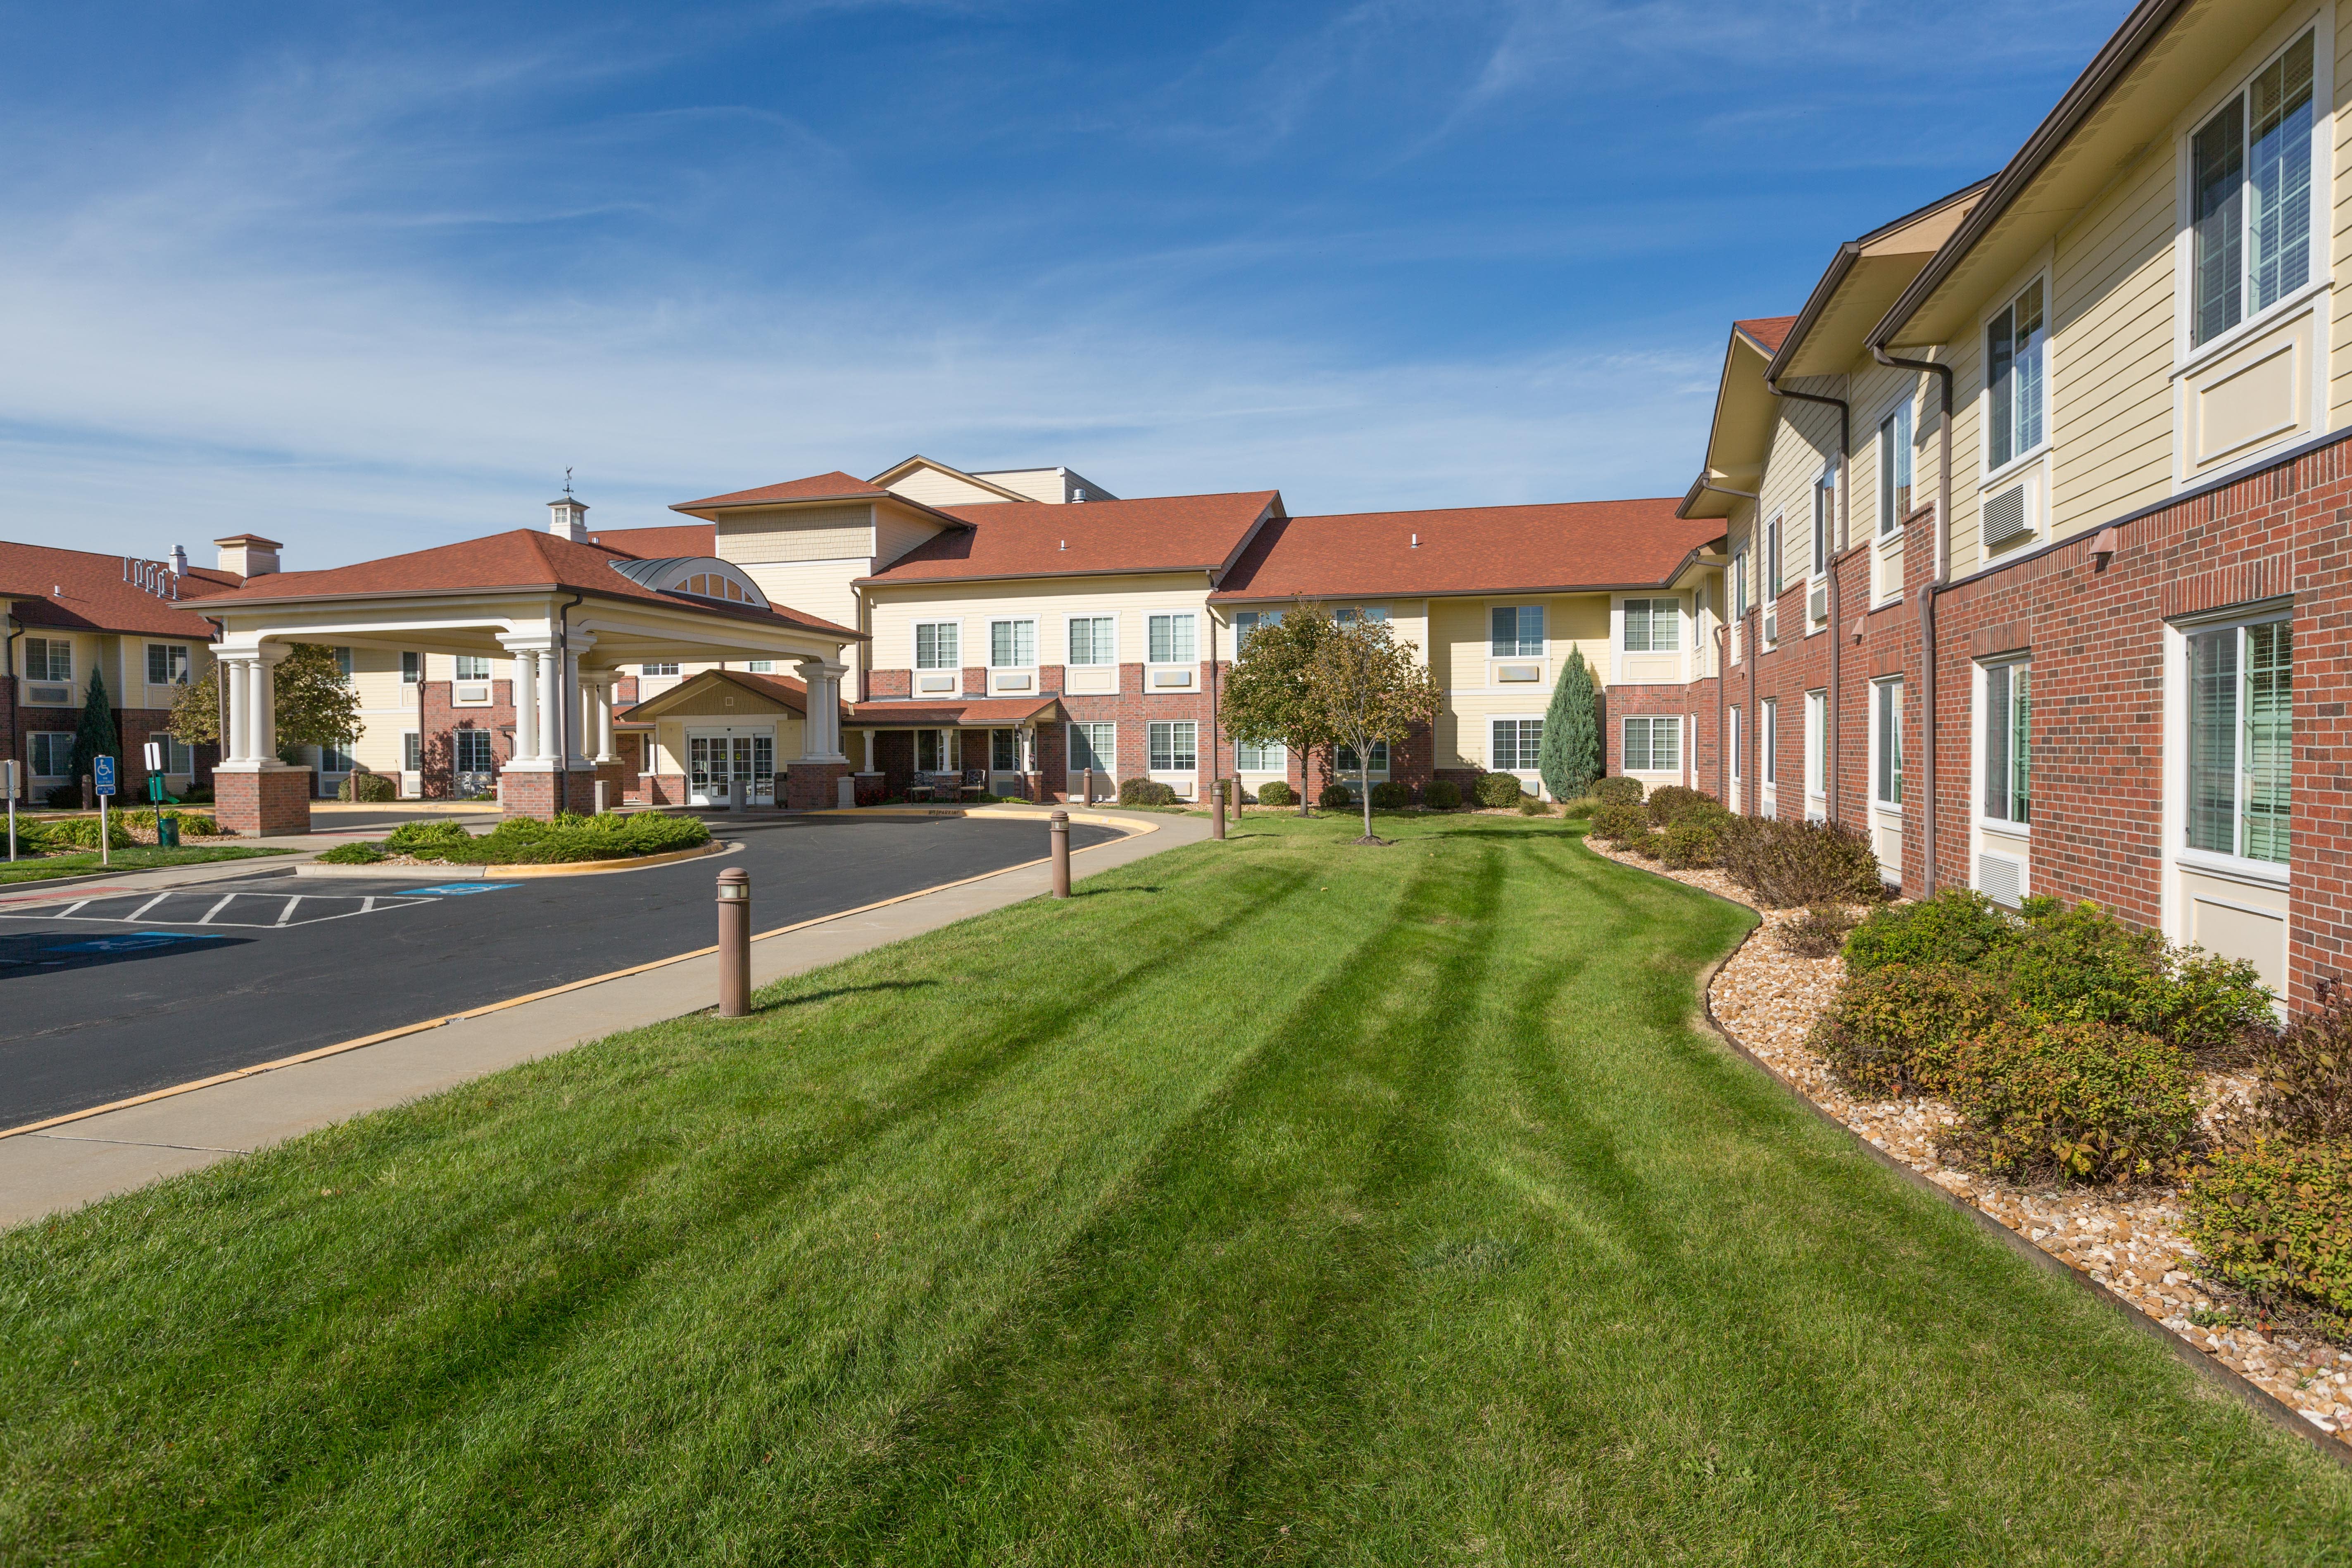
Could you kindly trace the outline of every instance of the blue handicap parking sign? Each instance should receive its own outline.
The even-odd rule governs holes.
[[[116,760],[110,756],[101,755],[93,758],[93,771],[95,793],[100,795],[110,795],[116,793]]]

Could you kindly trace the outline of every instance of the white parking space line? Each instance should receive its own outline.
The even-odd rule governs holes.
[[[168,891],[157,895],[124,919],[128,921],[135,921],[156,905],[163,902],[171,896]]]
[[[230,893],[209,900],[205,895],[178,892],[142,898],[138,893],[79,900],[68,908],[18,910],[0,910],[0,921],[62,921],[225,928],[286,929],[394,910],[439,901],[427,895],[335,895],[246,892]]]
[[[291,919],[297,907],[302,900],[302,895],[296,895],[289,898],[285,907],[278,916],[276,924],[282,927],[288,924]]]
[[[233,892],[223,896],[195,924],[209,924],[217,914],[231,904],[236,897]]]

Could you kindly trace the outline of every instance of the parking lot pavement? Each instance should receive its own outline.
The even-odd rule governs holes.
[[[338,882],[273,870],[203,887],[117,890],[0,907],[0,1127],[22,1124],[686,952],[714,940],[713,882],[719,868],[740,865],[751,874],[755,931],[793,923],[1031,861],[1046,851],[1045,825],[1033,819],[805,817],[717,826],[739,848],[726,855],[613,875],[496,882],[452,870],[403,881]],[[1074,848],[1118,837],[1113,828],[1074,824]]]

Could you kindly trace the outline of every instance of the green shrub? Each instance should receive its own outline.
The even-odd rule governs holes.
[[[1594,814],[1597,803],[1589,796],[1567,803],[1562,809],[1562,815],[1571,820],[1587,820]]]
[[[182,837],[222,837],[222,831],[215,818],[205,813],[181,811],[166,813],[177,818]],[[157,829],[157,813],[152,808],[121,814],[123,826],[138,831],[152,834]]]
[[[1325,784],[1319,792],[1316,803],[1321,809],[1333,811],[1347,809],[1354,804],[1354,798],[1347,784],[1336,781]]]
[[[1956,1042],[1991,1032],[2010,1021],[2013,1012],[2005,988],[1997,978],[1958,965],[1895,966],[1848,977],[1814,1026],[1809,1043],[1841,1081],[1858,1093],[1880,1100],[1913,1093],[1942,1094],[1950,1089]]]
[[[1875,902],[1885,896],[1874,852],[1866,837],[1842,824],[1727,816],[1721,827],[1722,865],[1734,880],[1750,890],[1768,908],[1832,902]]]
[[[1832,904],[1819,904],[1810,907],[1805,914],[1780,926],[1776,938],[1780,948],[1794,956],[1811,959],[1823,959],[1837,955],[1856,925],[1856,918],[1847,907]]]
[[[1644,825],[1635,836],[1627,840],[1623,847],[1645,858],[1660,859],[1665,845],[1664,836]]]
[[[1639,805],[1622,803],[1605,803],[1595,809],[1591,819],[1590,832],[1592,837],[1622,846],[1650,831],[1646,816]]]
[[[1401,781],[1385,781],[1374,784],[1371,789],[1371,804],[1378,810],[1399,810],[1410,807],[1412,803],[1411,787]]]
[[[1668,824],[1662,836],[1661,859],[1669,867],[1685,869],[1712,868],[1718,863],[1721,854],[1721,833],[1730,816],[1718,806],[1710,811],[1695,804],[1685,807],[1684,814]]]
[[[1515,807],[1525,792],[1521,782],[1516,774],[1506,773],[1486,773],[1482,774],[1475,787],[1475,797],[1481,805],[1491,808]]]
[[[1147,778],[1123,780],[1118,786],[1118,801],[1121,806],[1164,806],[1176,805],[1177,798],[1174,789],[1165,783]]]
[[[2284,1032],[2262,1044],[2255,1053],[2256,1106],[2277,1133],[2304,1142],[2352,1138],[2352,1019],[2336,1008],[2326,1008],[2299,1016]]]
[[[387,858],[384,852],[378,845],[358,842],[339,845],[316,858],[321,863],[343,865],[374,864]]]
[[[389,802],[398,798],[397,781],[388,776],[367,772],[354,771],[344,778],[338,787],[338,798],[344,801],[371,802]]]
[[[1430,810],[1453,811],[1460,805],[1462,797],[1459,786],[1451,781],[1440,778],[1432,780],[1423,789],[1423,804]]]
[[[440,841],[415,852],[423,857],[463,864],[519,864],[560,863],[635,858],[695,847],[710,841],[709,828],[698,818],[643,812],[625,816],[610,812],[594,817],[566,814],[551,823],[526,817],[509,818],[490,832],[477,837],[460,834],[457,842]]]
[[[1930,900],[1877,909],[1855,930],[1844,951],[1848,973],[1860,974],[1892,965],[1979,964],[1991,955],[2023,943],[2029,937],[2029,927],[1978,891],[1948,887]]]
[[[94,850],[100,847],[100,822],[97,816],[50,819],[42,826],[40,837],[46,847],[53,850],[73,848]],[[110,813],[107,837],[110,848],[132,847],[136,842],[119,816]]]
[[[1286,806],[1296,804],[1297,797],[1290,786],[1282,780],[1270,780],[1257,786],[1256,798],[1259,804],[1268,806]]]
[[[2336,1138],[2306,1142],[2270,1139],[2219,1153],[2194,1175],[2187,1193],[2190,1238],[2221,1276],[2263,1298],[2284,1297],[2317,1305],[2334,1320],[2329,1326],[2338,1333],[2352,1331],[2352,1139]]]
[[[390,853],[413,855],[424,858],[437,858],[436,851],[466,845],[471,837],[460,824],[448,819],[431,818],[401,824],[385,838],[383,847]]]
[[[1614,776],[1599,779],[1591,787],[1591,793],[1599,801],[1608,804],[1639,805],[1644,798],[1644,786],[1638,781],[1625,776]]]
[[[2150,1034],[2204,1057],[2242,1057],[2246,1033],[2266,1031],[2273,1022],[2271,999],[2250,963],[2171,949],[2158,932],[2131,928],[2093,902],[2064,909],[2053,899],[2027,900],[2028,940],[1996,953],[1994,962],[2007,976],[2021,1008],[2057,1020],[2099,1021]]]
[[[1645,803],[1654,824],[1664,829],[1686,811],[1710,807],[1721,810],[1720,803],[1704,792],[1680,785],[1664,785],[1651,792]]]
[[[2197,1100],[2192,1065],[2186,1052],[2151,1035],[2103,1021],[2020,1021],[1958,1042],[1951,1079],[1950,1095],[1969,1126],[1954,1142],[1990,1169],[2007,1176],[2130,1181],[2155,1177],[2181,1152],[2196,1130]]]

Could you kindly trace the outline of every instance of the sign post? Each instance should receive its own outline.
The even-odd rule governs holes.
[[[110,800],[116,791],[116,760],[112,756],[101,755],[93,759],[94,787],[100,802],[100,826],[99,836],[102,867],[110,867]]]
[[[5,790],[6,801],[8,847],[7,858],[13,864],[18,858],[16,826],[16,807],[18,764],[12,759],[0,762],[0,790]]]

